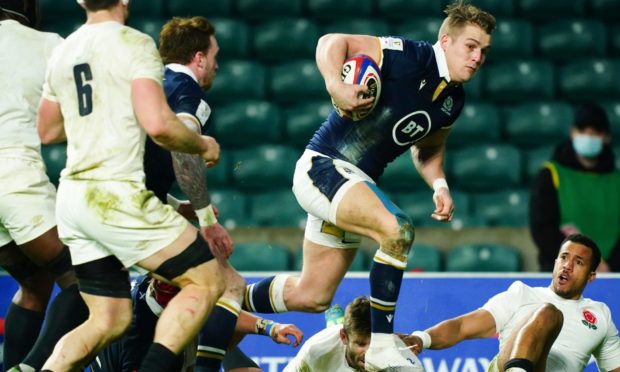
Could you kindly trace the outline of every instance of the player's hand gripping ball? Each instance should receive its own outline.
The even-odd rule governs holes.
[[[343,82],[347,84],[364,85],[368,86],[368,92],[364,94],[361,98],[375,97],[375,99],[371,108],[366,110],[357,110],[350,113],[351,118],[354,122],[360,120],[368,116],[378,103],[381,92],[381,87],[380,68],[373,59],[366,55],[361,54],[357,54],[345,60],[342,67],[341,78]],[[349,116],[348,113],[339,108],[332,99],[332,103],[340,116]]]

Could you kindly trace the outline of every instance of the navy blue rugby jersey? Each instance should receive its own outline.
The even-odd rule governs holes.
[[[448,70],[443,49],[424,41],[414,41],[396,37],[380,37],[382,52],[382,59],[380,63],[382,87],[381,95],[375,108],[366,118],[355,122],[348,118],[342,118],[333,110],[309,142],[307,148],[333,158],[344,160],[353,164],[362,170],[374,180],[378,179],[387,165],[417,142],[443,128],[450,127],[460,114],[464,103],[464,91],[462,85],[449,82]]]
[[[205,133],[208,128],[208,119],[210,115],[210,107],[206,102],[204,93],[196,81],[188,73],[189,69],[181,65],[174,64],[166,66],[164,74],[163,88],[169,105],[176,114],[187,117],[201,127],[201,132]],[[170,152],[153,142],[151,138],[147,136],[145,149],[144,164],[147,189],[153,191],[158,198],[165,202],[167,194],[175,181],[175,176]]]

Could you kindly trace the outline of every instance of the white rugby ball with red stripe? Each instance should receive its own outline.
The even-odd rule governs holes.
[[[378,103],[381,91],[381,85],[380,68],[372,58],[363,54],[357,54],[345,60],[342,67],[341,78],[343,82],[348,84],[365,85],[368,87],[368,91],[362,98],[375,97],[372,107],[368,110],[356,111],[349,113],[342,110],[332,101],[333,105],[340,116],[350,116],[353,121],[358,121],[368,116]]]

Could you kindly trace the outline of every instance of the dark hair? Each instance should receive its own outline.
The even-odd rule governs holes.
[[[484,11],[477,7],[468,3],[463,0],[456,0],[451,4],[447,5],[444,12],[447,16],[440,29],[440,35],[446,33],[452,35],[453,31],[461,29],[469,24],[473,24],[479,27],[490,35],[496,29],[496,21],[494,16],[489,13]]]
[[[159,50],[161,56],[164,64],[173,63],[188,64],[197,52],[205,52],[211,47],[210,37],[215,34],[215,28],[208,20],[200,16],[196,16],[189,18],[182,18],[176,17],[166,23],[163,27],[160,33],[159,40],[160,45]]]
[[[37,0],[0,0],[0,19],[13,19],[29,27],[38,28],[39,24],[39,8]]]
[[[84,6],[90,11],[96,11],[108,9],[116,5],[121,1],[119,0],[84,0]]]
[[[608,117],[604,109],[601,108],[598,104],[591,102],[585,102],[576,107],[573,126],[581,130],[588,128],[592,128],[598,132],[609,134],[610,132],[610,126]]]
[[[363,335],[370,335],[371,330],[370,307],[370,302],[368,298],[363,296],[361,296],[354,299],[346,308],[344,318],[343,327],[348,336],[351,332]]]
[[[600,263],[601,259],[601,253],[599,248],[597,244],[590,238],[582,234],[576,233],[570,235],[566,237],[562,243],[563,246],[568,241],[582,245],[590,248],[591,252],[591,258],[590,267],[591,271],[595,271]]]

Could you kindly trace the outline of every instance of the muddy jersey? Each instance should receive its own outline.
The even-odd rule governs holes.
[[[348,118],[341,117],[333,110],[312,138],[307,148],[328,156],[346,161],[355,165],[376,181],[387,165],[414,144],[440,130],[449,128],[459,116],[464,104],[464,91],[462,85],[451,83],[444,52],[438,44],[434,45],[424,41],[413,41],[396,37],[379,37],[382,57],[379,62],[382,85],[381,97],[373,111],[363,119],[355,122]]]
[[[150,79],[161,85],[163,65],[153,39],[145,34],[114,21],[83,25],[56,48],[49,64],[43,94],[44,98],[60,103],[68,143],[66,167],[61,174],[61,179],[102,181],[144,181],[143,162],[144,145],[146,134],[135,116],[132,103],[131,86],[133,80]]]

